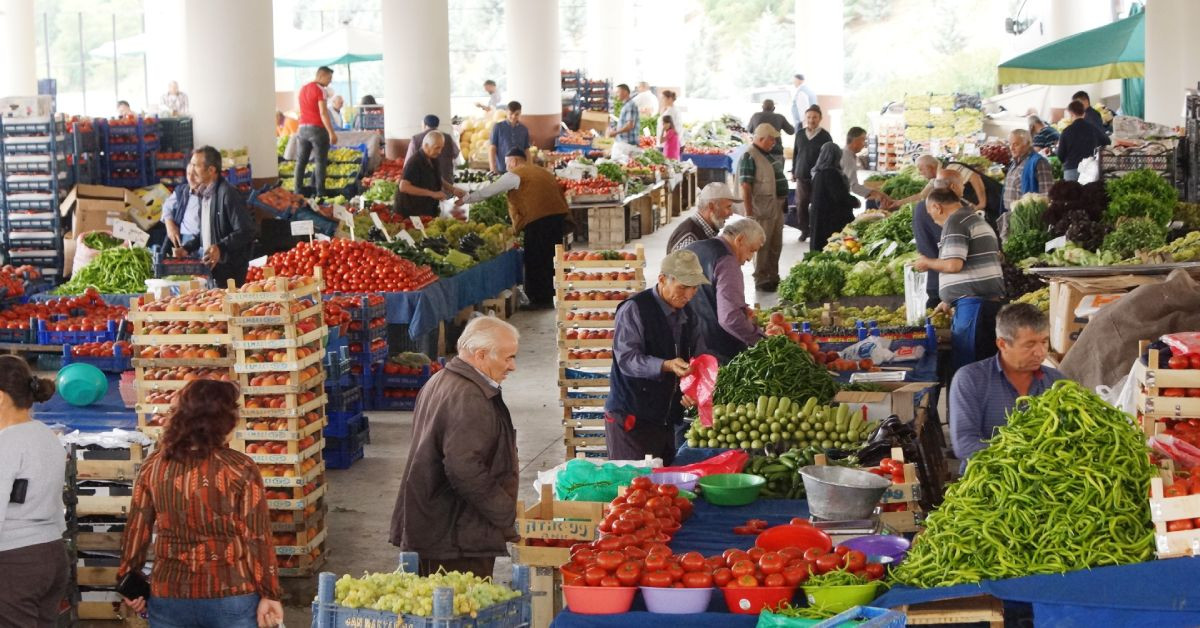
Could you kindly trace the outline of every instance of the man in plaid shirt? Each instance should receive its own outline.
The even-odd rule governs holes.
[[[638,146],[639,114],[637,106],[631,103],[631,93],[628,84],[619,84],[617,88],[618,100],[623,103],[616,128],[608,130],[608,135],[615,138],[619,141],[631,144],[634,146]]]

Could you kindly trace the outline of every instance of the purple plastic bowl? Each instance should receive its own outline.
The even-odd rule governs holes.
[[[683,472],[663,472],[659,473],[651,473],[650,476],[651,481],[658,485],[671,484],[677,486],[680,490],[693,491],[699,479],[699,475]]]
[[[901,536],[887,535],[870,535],[850,539],[839,544],[849,549],[860,551],[868,556],[882,556],[891,558],[893,563],[901,563],[911,544],[908,540]]]
[[[672,614],[683,614],[702,613],[706,612],[713,593],[714,588],[662,588],[641,586],[640,588],[648,611],[653,613]]]

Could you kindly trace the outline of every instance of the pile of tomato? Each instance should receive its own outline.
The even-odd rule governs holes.
[[[91,319],[102,319],[104,323],[100,330],[106,330],[107,320],[123,321],[127,310],[119,306],[109,306],[94,289],[89,289],[84,293],[74,297],[54,299],[40,303],[31,303],[15,305],[0,312],[0,328],[9,329],[30,329],[30,319],[50,319],[63,316],[84,317]],[[80,328],[72,331],[83,331],[81,321]],[[87,332],[92,330],[91,320]],[[52,330],[56,328],[47,327]]]
[[[122,357],[132,357],[132,349],[128,341],[91,342],[75,345],[71,347],[71,355],[75,357],[98,357],[98,358],[119,356]]]
[[[371,177],[364,178],[364,185],[370,186],[373,181],[378,180],[386,180],[398,183],[403,179],[404,161],[403,157],[395,159],[384,159],[378,168],[373,172]]]
[[[287,252],[275,253],[268,258],[266,265],[274,269],[277,274],[285,276],[312,276],[316,267],[323,268],[326,292],[397,292],[418,290],[435,281],[437,277],[428,266],[419,266],[377,245],[363,241],[336,239],[327,241],[302,242]],[[249,270],[247,281],[262,280],[263,272],[261,266]]]
[[[402,375],[419,376],[425,374],[425,367],[410,366],[398,364],[390,360],[383,364],[383,372],[388,375]],[[445,368],[438,362],[431,362],[428,367],[430,376]]]
[[[559,184],[564,193],[571,195],[603,195],[611,193],[619,188],[619,184],[601,175],[579,180],[559,179]]]
[[[33,267],[28,265],[17,267],[10,265],[0,266],[0,298],[11,298],[24,296],[26,283],[40,280],[40,271]]]
[[[1164,486],[1164,496],[1168,498],[1200,494],[1200,473],[1191,474],[1175,473],[1172,484]],[[1167,521],[1167,532],[1172,532],[1185,530],[1200,529],[1200,518],[1193,518]]]

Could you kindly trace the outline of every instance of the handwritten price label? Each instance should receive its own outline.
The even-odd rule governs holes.
[[[565,521],[521,519],[517,523],[518,532],[521,537],[526,538],[579,540],[590,540],[596,537],[596,526],[595,522],[563,520]]]
[[[149,234],[137,227],[134,223],[118,219],[113,221],[113,236],[136,246],[145,246],[149,238]]]
[[[314,226],[312,220],[306,220],[304,221],[295,221],[290,223],[291,235],[296,236],[301,236],[306,235],[311,237],[314,233]]]

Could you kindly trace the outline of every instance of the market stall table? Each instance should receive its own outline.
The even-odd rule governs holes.
[[[61,424],[70,430],[91,431],[105,431],[113,429],[137,430],[137,417],[133,409],[126,406],[119,392],[120,376],[111,374],[108,378],[108,389],[104,397],[97,403],[81,407],[71,405],[57,392],[49,401],[34,404],[32,411],[33,418],[49,425]]]
[[[407,292],[383,292],[387,308],[386,315],[388,324],[407,324],[409,336],[416,339],[436,329],[439,323],[450,320],[462,309],[482,302],[522,282],[523,278],[523,251],[516,249],[506,252],[489,261],[481,263],[454,276],[440,279],[420,290]]]

